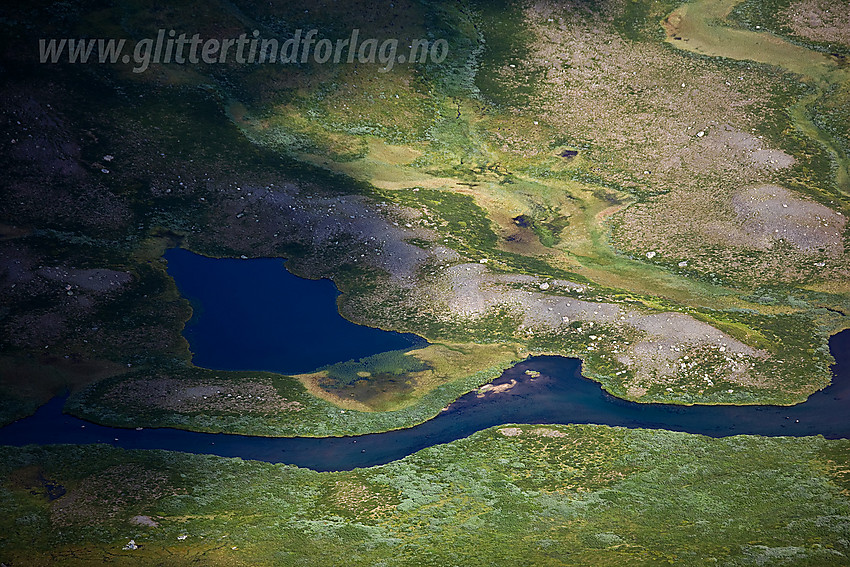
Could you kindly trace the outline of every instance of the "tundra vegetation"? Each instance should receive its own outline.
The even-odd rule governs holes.
[[[642,565],[664,563],[743,565],[845,565],[848,548],[848,441],[740,436],[720,439],[663,431],[635,430],[588,425],[554,426],[505,425],[476,433],[469,438],[424,450],[388,465],[345,472],[318,472],[289,466],[160,451],[126,451],[102,445],[3,449],[0,467],[1,550],[6,565],[196,564],[217,565]],[[137,549],[124,549],[132,539]]]
[[[95,421],[124,426],[167,426],[268,435],[342,435],[406,427],[427,419],[456,397],[481,386],[530,353],[581,357],[584,373],[615,395],[635,401],[687,404],[794,404],[830,383],[829,335],[848,327],[847,216],[850,212],[850,92],[846,6],[844,0],[673,0],[364,2],[209,1],[154,7],[136,1],[61,3],[37,1],[1,8],[0,149],[0,422],[10,422],[70,388],[67,410]],[[322,475],[292,468],[162,453],[126,453],[104,448],[5,449],[4,554],[87,563],[171,554],[168,561],[295,562],[299,554],[355,563],[444,563],[449,548],[470,554],[470,562],[523,556],[539,563],[695,561],[702,557],[732,564],[840,563],[846,552],[846,444],[842,441],[703,437],[583,427],[517,428],[488,431],[374,470]],[[195,368],[181,331],[192,311],[168,274],[161,254],[174,245],[213,257],[282,257],[297,276],[332,279],[342,293],[338,309],[356,323],[422,335],[432,346],[339,364],[297,377]],[[362,37],[447,40],[450,49],[443,63],[397,65],[387,73],[374,64],[154,64],[142,74],[127,64],[36,64],[39,37],[155,37],[160,28],[224,38],[252,32],[283,39],[299,28],[342,39],[356,26]],[[140,549],[121,551],[124,539],[134,538]]]

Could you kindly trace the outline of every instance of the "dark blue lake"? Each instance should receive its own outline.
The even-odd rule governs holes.
[[[308,280],[294,276],[286,270],[282,260],[265,258],[247,260],[207,258],[177,247],[165,253],[168,272],[175,280],[181,294],[191,302],[194,312],[183,333],[190,345],[194,365],[219,370],[263,370],[289,374],[309,372],[326,365],[427,343],[415,335],[389,332],[355,324],[343,318],[337,310],[338,290],[330,280]]]
[[[685,406],[633,403],[616,398],[603,391],[599,384],[581,376],[579,360],[553,356],[529,358],[504,372],[493,384],[516,382],[514,387],[502,393],[489,393],[479,398],[473,393],[463,396],[436,417],[416,427],[384,433],[342,438],[270,438],[221,434],[207,434],[165,428],[137,430],[103,427],[61,413],[64,400],[56,398],[33,415],[0,429],[0,444],[13,445],[64,443],[105,443],[129,449],[162,449],[292,464],[320,470],[347,470],[390,462],[430,446],[460,439],[482,429],[508,423],[539,423],[558,424],[581,423],[674,430],[717,437],[741,434],[776,436],[798,436],[821,435],[828,438],[850,438],[850,329],[830,338],[830,349],[837,362],[832,385],[812,395],[806,402],[790,407],[766,406]],[[276,325],[277,316],[268,318],[260,326],[244,313],[260,313],[273,301],[278,314],[292,312],[288,303],[277,303],[281,289],[297,289],[255,281],[272,273],[282,283],[288,278],[276,272],[283,267],[279,261],[200,260],[192,254],[169,265],[182,289],[192,294],[180,269],[201,265],[207,271],[190,274],[204,306],[216,301],[232,304],[215,307],[240,319],[219,319],[218,325],[234,327],[231,335],[243,345],[256,340],[278,349],[279,341],[267,342],[256,334],[276,329],[284,343],[303,331],[297,326]],[[274,368],[248,360],[243,351],[222,339],[210,337],[207,343],[192,343],[198,365],[209,356],[220,361],[219,368]],[[337,355],[340,335],[319,333],[302,343],[322,363],[349,355]],[[201,313],[193,325],[203,337],[207,332],[207,313]],[[335,309],[335,291],[325,288],[325,300]],[[358,337],[351,341],[369,350],[371,343]],[[266,355],[265,361],[280,360],[286,369],[289,359]],[[208,262],[225,267],[222,272],[207,267]],[[204,287],[226,286],[226,290],[206,291]],[[302,296],[286,295],[290,302],[298,303]],[[536,379],[524,371],[533,369],[541,374]],[[331,283],[309,281],[308,287]],[[306,364],[321,365],[298,358],[298,354],[291,355]],[[223,352],[205,352],[209,347]],[[263,267],[253,272],[255,263]]]

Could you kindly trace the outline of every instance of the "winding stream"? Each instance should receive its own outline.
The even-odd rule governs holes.
[[[388,463],[433,445],[450,442],[487,428],[510,423],[589,423],[628,427],[659,428],[717,437],[740,434],[775,436],[823,435],[828,438],[850,438],[850,329],[831,337],[830,347],[836,362],[833,384],[797,406],[681,406],[633,403],[610,396],[596,383],[581,377],[579,360],[559,357],[533,357],[506,371],[493,385],[516,383],[507,391],[479,396],[474,392],[463,396],[436,417],[416,427],[384,433],[342,438],[275,438],[200,433],[174,429],[122,429],[97,425],[62,413],[63,399],[56,398],[32,415],[0,429],[0,444],[13,445],[68,443],[104,443],[128,449],[162,449],[291,464],[322,471],[345,470]],[[821,88],[846,80],[848,74],[823,55],[789,44],[774,36],[708,24],[711,20],[725,17],[738,0],[700,0],[680,7],[666,21],[671,44],[701,53],[771,63],[813,79]],[[191,339],[198,364],[223,369],[247,369],[246,360],[265,369],[281,371],[280,364],[297,366],[288,372],[315,369],[328,353],[309,350],[314,338],[286,353],[273,349],[276,358],[257,361],[257,351],[269,352],[268,344],[256,344],[256,338],[234,344],[239,336],[203,335],[201,328],[188,325],[187,338]],[[361,328],[323,344],[337,348],[351,346],[350,340],[357,340],[356,356],[387,350],[413,344],[410,337]],[[277,319],[268,313],[248,315],[251,325],[262,319],[262,336],[274,339]],[[246,328],[232,317],[246,314],[241,304],[229,315],[225,315],[214,327]],[[189,269],[182,277],[184,295],[193,298],[192,283],[203,277]],[[842,155],[832,148],[839,165],[838,184],[847,190],[847,171]],[[356,355],[335,350],[332,355],[343,361]],[[219,299],[206,297],[200,302],[207,305],[223,304]],[[297,321],[303,329],[312,318],[312,314]],[[293,353],[306,357],[293,364]],[[799,114],[810,100],[800,102]],[[198,309],[198,318],[211,316]],[[226,281],[218,289],[229,288]],[[323,323],[313,327],[322,331]]]
[[[430,446],[453,441],[490,427],[510,423],[591,423],[617,426],[668,429],[717,437],[740,434],[775,436],[823,435],[828,438],[850,438],[850,333],[850,329],[832,337],[829,345],[836,360],[834,383],[797,406],[678,406],[627,402],[605,393],[598,384],[582,377],[578,360],[559,357],[537,357],[526,360],[505,372],[494,384],[506,384],[516,379],[515,387],[501,393],[489,393],[479,398],[475,392],[463,396],[436,417],[414,428],[355,437],[325,438],[271,438],[221,434],[208,434],[166,428],[134,430],[100,426],[60,413],[64,400],[57,398],[41,408],[36,414],[0,429],[0,444],[13,445],[64,443],[104,443],[128,449],[162,449],[291,464],[322,471],[345,470],[388,463]],[[537,370],[541,375],[533,379],[525,370]]]

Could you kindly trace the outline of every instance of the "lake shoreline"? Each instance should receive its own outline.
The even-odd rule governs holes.
[[[388,463],[405,457],[427,447],[449,443],[489,428],[519,424],[589,424],[636,429],[659,429],[715,437],[746,435],[777,437],[801,437],[850,438],[850,423],[845,419],[850,405],[850,382],[846,375],[850,338],[850,330],[834,336],[830,344],[839,357],[833,384],[798,406],[686,406],[636,404],[609,395],[594,382],[581,376],[579,361],[560,357],[539,357],[526,360],[505,371],[493,384],[510,384],[510,388],[494,388],[487,392],[472,392],[463,396],[434,418],[414,427],[353,437],[292,437],[284,438],[202,433],[170,428],[123,429],[101,426],[61,413],[62,399],[55,399],[32,416],[0,429],[0,443],[18,446],[37,444],[78,444],[103,443],[127,449],[160,449],[282,463],[319,470],[349,470]]]

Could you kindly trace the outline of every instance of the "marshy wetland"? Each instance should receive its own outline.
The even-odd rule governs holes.
[[[850,214],[850,83],[847,8],[843,0],[582,0],[419,2],[194,2],[164,7],[90,1],[69,4],[33,3],[0,8],[0,204],[0,422],[0,463],[0,561],[7,565],[185,564],[276,565],[618,564],[843,565],[850,551],[845,362],[850,297],[846,215]],[[355,26],[364,38],[444,38],[450,50],[442,64],[395,65],[389,73],[367,63],[272,65],[154,64],[142,74],[123,64],[38,64],[35,46],[44,37],[154,37],[162,28],[226,38],[258,30],[263,37],[288,37],[297,28],[345,38]],[[276,291],[304,297],[289,321]]]

